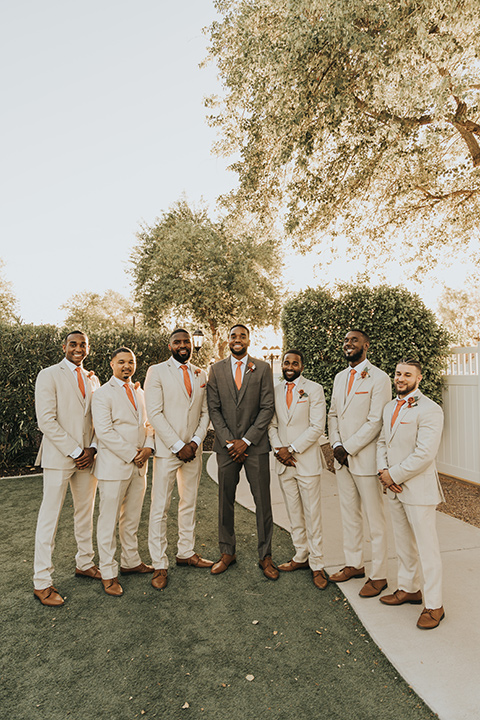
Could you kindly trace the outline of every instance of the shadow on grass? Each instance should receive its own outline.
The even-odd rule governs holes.
[[[2,686],[0,702],[2,720],[64,720],[128,720],[136,718],[204,718],[215,720],[296,720],[324,718],[328,720],[410,720],[436,717],[402,680],[370,638],[339,590],[332,584],[322,593],[312,585],[310,571],[283,574],[277,582],[266,581],[257,563],[254,515],[238,505],[236,510],[237,564],[220,576],[212,576],[209,571],[175,566],[176,536],[176,497],[171,504],[169,528],[170,583],[165,591],[155,591],[150,585],[151,576],[130,576],[121,579],[125,594],[118,599],[107,596],[99,582],[75,577],[71,497],[68,493],[57,534],[54,584],[67,599],[61,609],[46,608],[33,598],[31,575],[36,518],[41,498],[41,479],[27,478],[0,482],[2,515],[0,546],[3,573],[1,646],[2,650]],[[197,550],[206,557],[217,560],[217,487],[204,471],[200,487],[197,515]],[[276,527],[274,534],[274,559],[281,562],[293,556],[289,534]],[[148,490],[139,534],[142,560],[148,561],[147,534],[149,499]]]

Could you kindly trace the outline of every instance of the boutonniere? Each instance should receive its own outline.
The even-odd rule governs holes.
[[[409,408],[416,407],[418,404],[418,396],[413,396],[415,397],[410,397],[407,402],[407,408]]]
[[[360,374],[361,379],[366,379],[364,378],[369,377],[369,367],[365,367],[361,373]]]
[[[194,371],[195,378],[196,377],[197,377],[201,374],[201,370],[198,368],[197,367]]]
[[[299,398],[306,398],[308,397],[308,393],[306,393],[304,389],[299,389],[298,392]]]
[[[256,368],[255,364],[254,363],[250,361],[247,365],[247,372],[254,372]]]

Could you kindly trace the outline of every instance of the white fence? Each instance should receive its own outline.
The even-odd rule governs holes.
[[[443,389],[443,406],[445,417],[444,431],[437,459],[437,467],[439,472],[480,484],[480,359],[480,344],[475,347],[456,348],[452,351]]]

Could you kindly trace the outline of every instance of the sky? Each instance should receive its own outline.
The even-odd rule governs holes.
[[[0,32],[0,54],[2,105],[0,124],[1,167],[0,256],[5,262],[4,277],[12,282],[24,322],[61,324],[66,313],[59,308],[76,292],[113,290],[130,293],[129,259],[140,225],[149,225],[183,195],[194,204],[204,200],[214,215],[216,198],[236,185],[236,175],[227,170],[228,160],[211,154],[216,132],[207,125],[203,98],[222,91],[213,64],[202,70],[198,65],[206,57],[208,41],[202,30],[216,18],[212,0],[56,0],[17,0],[3,5]],[[327,267],[313,254],[302,258],[287,249],[285,279],[289,291],[333,281],[353,279],[366,268],[341,258]],[[389,280],[419,292],[433,309],[443,280],[462,282],[466,268],[440,268],[419,287],[391,257]]]

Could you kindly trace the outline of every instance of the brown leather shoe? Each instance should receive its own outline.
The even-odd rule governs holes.
[[[380,602],[386,605],[392,606],[396,606],[401,605],[405,603],[416,604],[422,604],[422,594],[420,590],[414,593],[410,593],[402,590],[397,589],[393,594],[386,595],[380,598]]]
[[[154,570],[153,579],[152,577],[151,585],[156,589],[162,590],[167,586],[168,580],[167,573],[167,569],[160,569]]]
[[[324,569],[316,571],[312,571],[313,578],[313,582],[316,587],[321,590],[326,590],[328,583],[328,577]]]
[[[274,564],[271,556],[267,555],[266,557],[259,561],[259,566],[261,567],[266,578],[272,580],[277,580],[279,576],[278,570]]]
[[[64,600],[56,589],[52,586],[40,590],[34,589],[34,595],[43,605],[53,607],[58,607],[64,604]]]
[[[421,614],[417,623],[417,627],[421,629],[432,629],[438,626],[440,622],[445,616],[444,609],[442,605],[440,608],[434,609],[430,609],[424,608]]]
[[[361,578],[365,577],[365,571],[364,567],[358,569],[351,566],[345,566],[343,569],[331,575],[330,576],[330,581],[337,583],[347,581],[353,578]]]
[[[359,596],[365,598],[369,598],[378,596],[387,586],[387,579],[379,579],[373,580],[369,578],[362,588],[359,592]]]
[[[220,560],[213,564],[211,568],[211,574],[221,574],[227,570],[228,566],[236,563],[236,554],[231,555],[223,553],[222,552]]]
[[[76,567],[75,574],[78,577],[86,577],[94,579],[101,580],[101,574],[97,566],[94,565],[86,570],[81,570]]]
[[[109,579],[102,579],[101,581],[103,585],[105,591],[108,595],[113,596],[120,596],[123,594],[123,590],[119,582],[117,577]]]
[[[289,562],[283,563],[278,566],[278,570],[288,572],[294,571],[300,569],[308,569],[309,565],[308,561],[302,562],[303,563],[298,563],[292,559]]]
[[[199,554],[195,553],[195,554],[188,558],[176,558],[176,564],[179,566],[191,566],[201,568],[213,567],[214,563],[213,561],[202,558]]]
[[[140,574],[153,573],[155,568],[142,562],[140,564],[132,568],[126,568],[120,567],[120,573],[123,575],[136,573]]]

